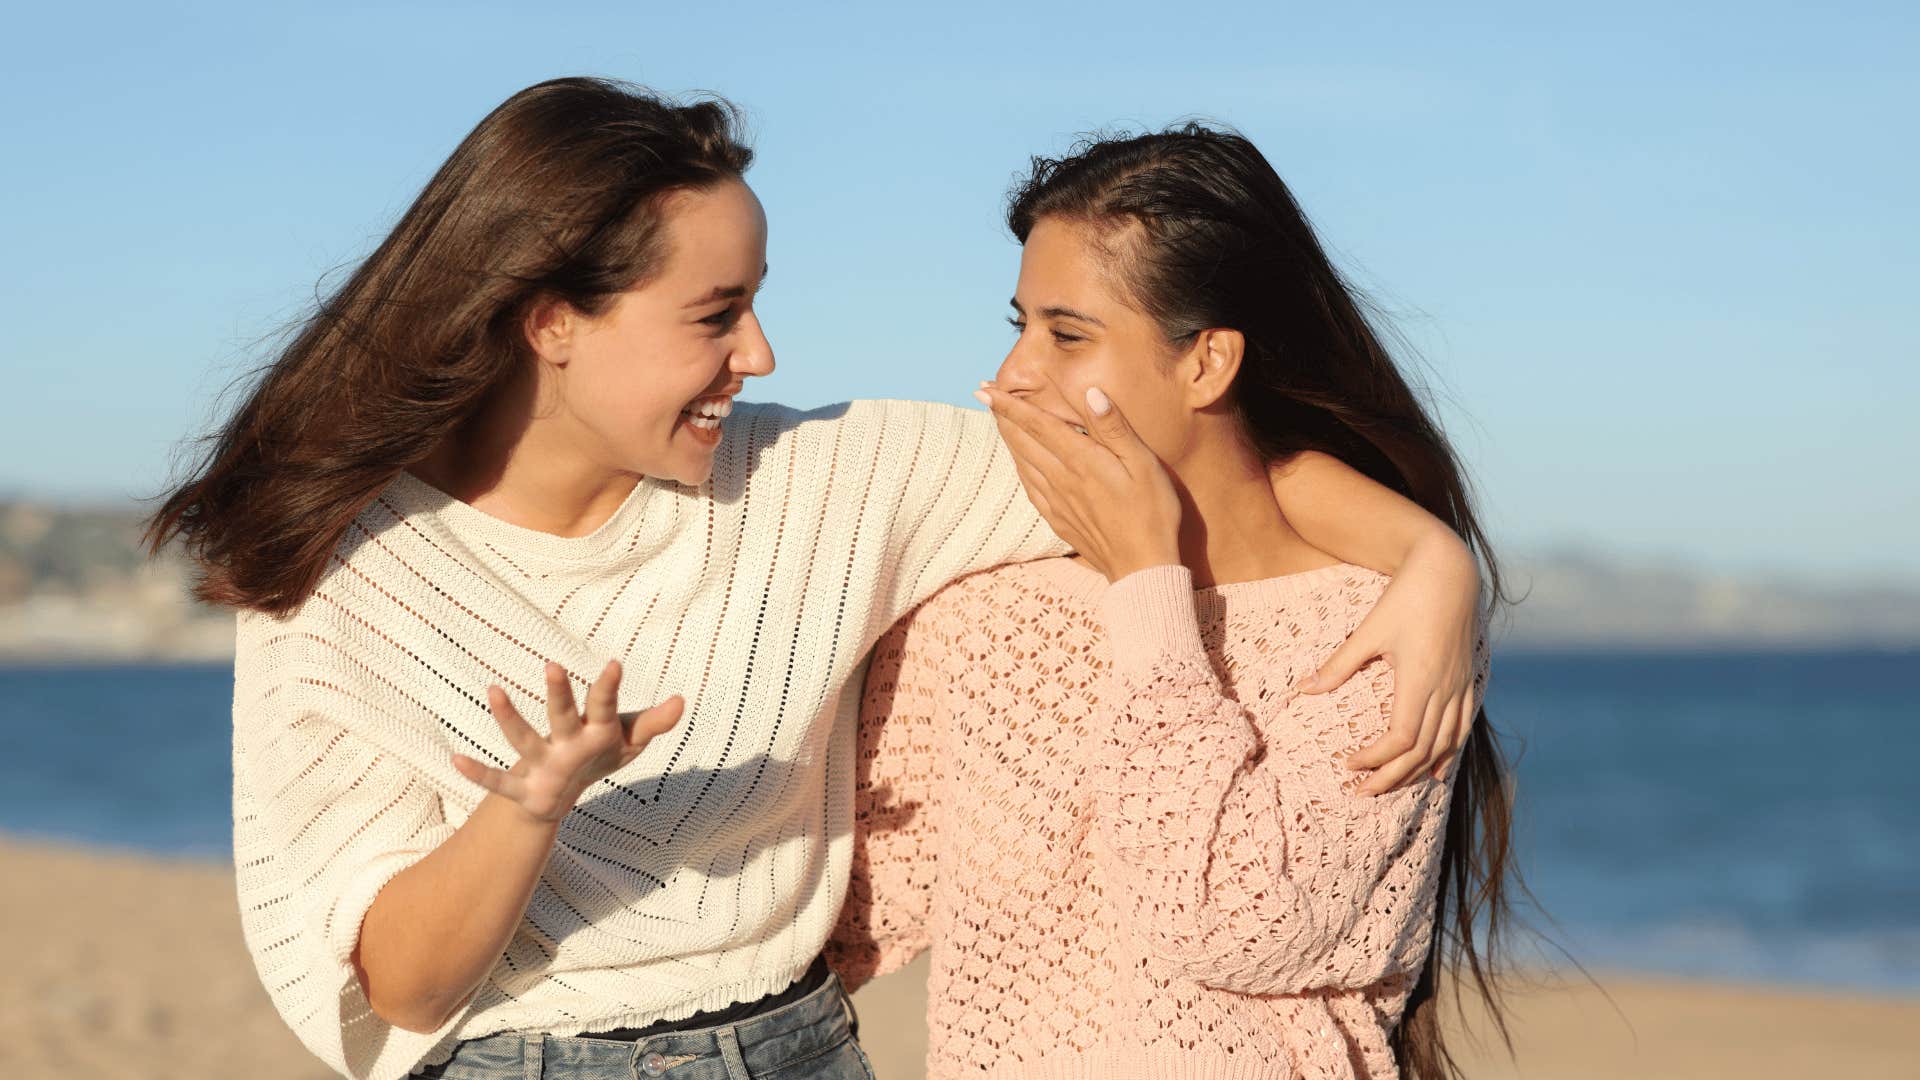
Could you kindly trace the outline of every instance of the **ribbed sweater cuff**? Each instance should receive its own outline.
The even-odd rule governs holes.
[[[1111,584],[1100,598],[1100,612],[1108,634],[1116,674],[1147,677],[1158,658],[1189,659],[1206,664],[1206,654],[1195,612],[1191,572],[1185,565],[1173,564],[1142,569]]]

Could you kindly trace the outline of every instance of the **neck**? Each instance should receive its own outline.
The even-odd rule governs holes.
[[[628,497],[641,477],[602,465],[585,452],[566,412],[558,407],[534,409],[539,388],[525,378],[504,389],[480,414],[409,471],[441,491],[510,524],[563,537],[587,536],[605,523]]]
[[[1215,439],[1204,441],[1173,470],[1174,484],[1184,504],[1179,541],[1183,564],[1191,570],[1197,588],[1280,576],[1330,565],[1336,560],[1310,545],[1291,527],[1275,497],[1265,464],[1243,439]]]

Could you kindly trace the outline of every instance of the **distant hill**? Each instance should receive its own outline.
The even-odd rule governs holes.
[[[156,560],[147,560],[139,545],[142,515],[131,509],[65,508],[33,503],[0,503],[0,662],[127,660],[209,661],[231,658],[233,646],[233,614],[195,603],[188,594],[189,569],[182,557],[171,552]]]
[[[1500,641],[1508,648],[1638,648],[1723,649],[1920,648],[1920,590],[1911,587],[1823,586],[1703,572],[1681,567],[1634,565],[1589,554],[1561,553],[1512,560],[1507,587],[1517,598]]]
[[[1681,568],[1635,566],[1593,555],[1558,553],[1511,561],[1508,588],[1521,599],[1500,628],[1500,647],[1512,649],[1620,648],[1707,649],[1920,648],[1920,590],[1909,588],[1833,588],[1705,574]],[[189,567],[174,552],[149,562],[138,548],[141,515],[134,509],[60,507],[44,503],[0,501],[0,662],[221,660],[232,656],[232,613],[200,606],[188,597]]]

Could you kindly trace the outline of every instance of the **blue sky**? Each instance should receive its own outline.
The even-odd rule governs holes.
[[[750,178],[770,211],[772,275],[761,305],[781,367],[751,395],[803,404],[885,395],[962,403],[1001,358],[1018,251],[999,221],[1004,191],[1029,154],[1062,151],[1078,131],[1203,116],[1238,125],[1272,158],[1345,266],[1393,311],[1480,486],[1498,539],[1516,552],[1558,546],[1821,579],[1919,578],[1920,330],[1915,329],[1920,21],[1912,5],[1537,5],[1185,5],[844,6],[573,4],[564,16],[511,4],[126,6],[33,6],[14,13],[0,53],[0,275],[0,493],[106,500],[159,491],[180,437],[207,424],[219,392],[261,356],[260,341],[310,302],[318,279],[366,253],[460,136],[502,97],[544,77],[587,72],[727,95],[749,111],[759,158]]]

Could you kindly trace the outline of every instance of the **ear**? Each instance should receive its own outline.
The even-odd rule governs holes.
[[[541,295],[529,307],[523,322],[523,331],[528,345],[539,359],[563,368],[568,362],[573,339],[582,321],[581,313],[565,300],[553,295]]]
[[[1244,335],[1237,330],[1216,328],[1200,331],[1191,347],[1184,365],[1186,406],[1195,410],[1205,409],[1223,399],[1232,385],[1243,359],[1245,343]]]

